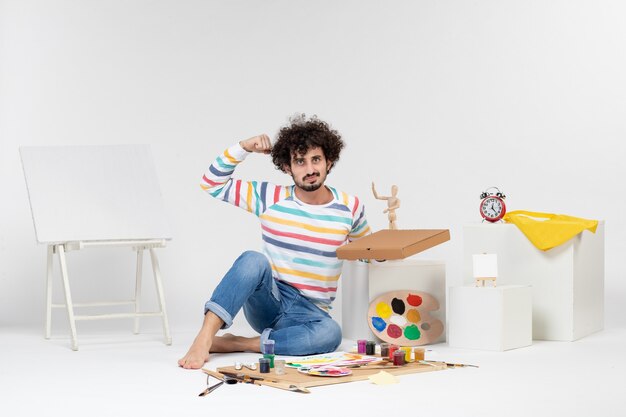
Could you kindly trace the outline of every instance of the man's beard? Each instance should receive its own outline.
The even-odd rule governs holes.
[[[325,178],[326,177],[322,178],[321,174],[316,174],[313,176],[320,178],[321,178],[321,180],[317,182],[311,184],[306,182],[306,181],[310,176],[306,176],[301,182],[295,179],[295,178],[292,174],[292,177],[296,186],[304,191],[309,192],[315,191],[319,189],[324,183]]]

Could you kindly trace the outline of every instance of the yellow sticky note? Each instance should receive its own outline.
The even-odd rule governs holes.
[[[389,373],[384,371],[380,371],[379,373],[369,376],[369,380],[373,383],[379,385],[385,385],[394,384],[399,382],[397,378],[393,375]]]

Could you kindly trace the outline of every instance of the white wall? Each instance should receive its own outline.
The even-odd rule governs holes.
[[[329,182],[363,198],[368,208],[369,220],[375,229],[385,227],[384,203],[374,200],[369,188],[373,179],[383,194],[397,183],[402,206],[398,213],[401,228],[451,228],[452,241],[421,256],[447,260],[450,285],[461,281],[462,225],[478,220],[479,192],[494,184],[506,192],[508,208],[553,212],[606,220],[607,325],[624,325],[622,301],[626,292],[623,262],[626,203],[623,191],[626,99],[626,3],[617,0],[529,1],[220,1],[0,1],[0,306],[0,326],[27,325],[43,326],[45,247],[37,246],[17,147],[28,145],[151,143],[176,239],[160,254],[171,323],[174,330],[198,325],[204,300],[241,250],[259,248],[259,229],[255,217],[205,196],[197,184],[207,164],[230,143],[263,132],[273,135],[293,112],[314,113],[331,122],[343,135],[348,145]],[[112,251],[70,253],[74,299],[86,301],[106,297],[132,297],[132,253]],[[268,159],[255,154],[237,171],[240,177],[289,182],[289,178],[274,170]],[[54,322],[65,332],[61,311]]]

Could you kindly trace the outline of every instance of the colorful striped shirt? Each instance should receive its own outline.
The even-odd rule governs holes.
[[[237,144],[228,149],[211,164],[202,179],[201,188],[212,196],[255,214],[260,219],[262,232],[263,250],[271,265],[275,279],[285,282],[298,289],[301,293],[323,309],[328,308],[336,296],[337,288],[342,269],[342,261],[336,258],[336,249],[347,242],[360,238],[370,232],[362,202],[356,197],[329,187],[334,197],[332,201],[323,205],[312,205],[304,203],[297,198],[294,191],[294,185],[287,186],[275,185],[267,182],[245,181],[231,178],[236,166],[250,154]]]

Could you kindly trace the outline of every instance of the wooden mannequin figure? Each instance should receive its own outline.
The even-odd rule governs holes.
[[[398,188],[396,185],[392,185],[391,190],[391,196],[379,196],[375,188],[374,182],[372,182],[372,190],[375,198],[381,200],[387,200],[388,207],[382,212],[388,214],[389,226],[390,230],[397,230],[396,219],[396,215],[395,210],[400,207],[400,199],[397,198]]]

